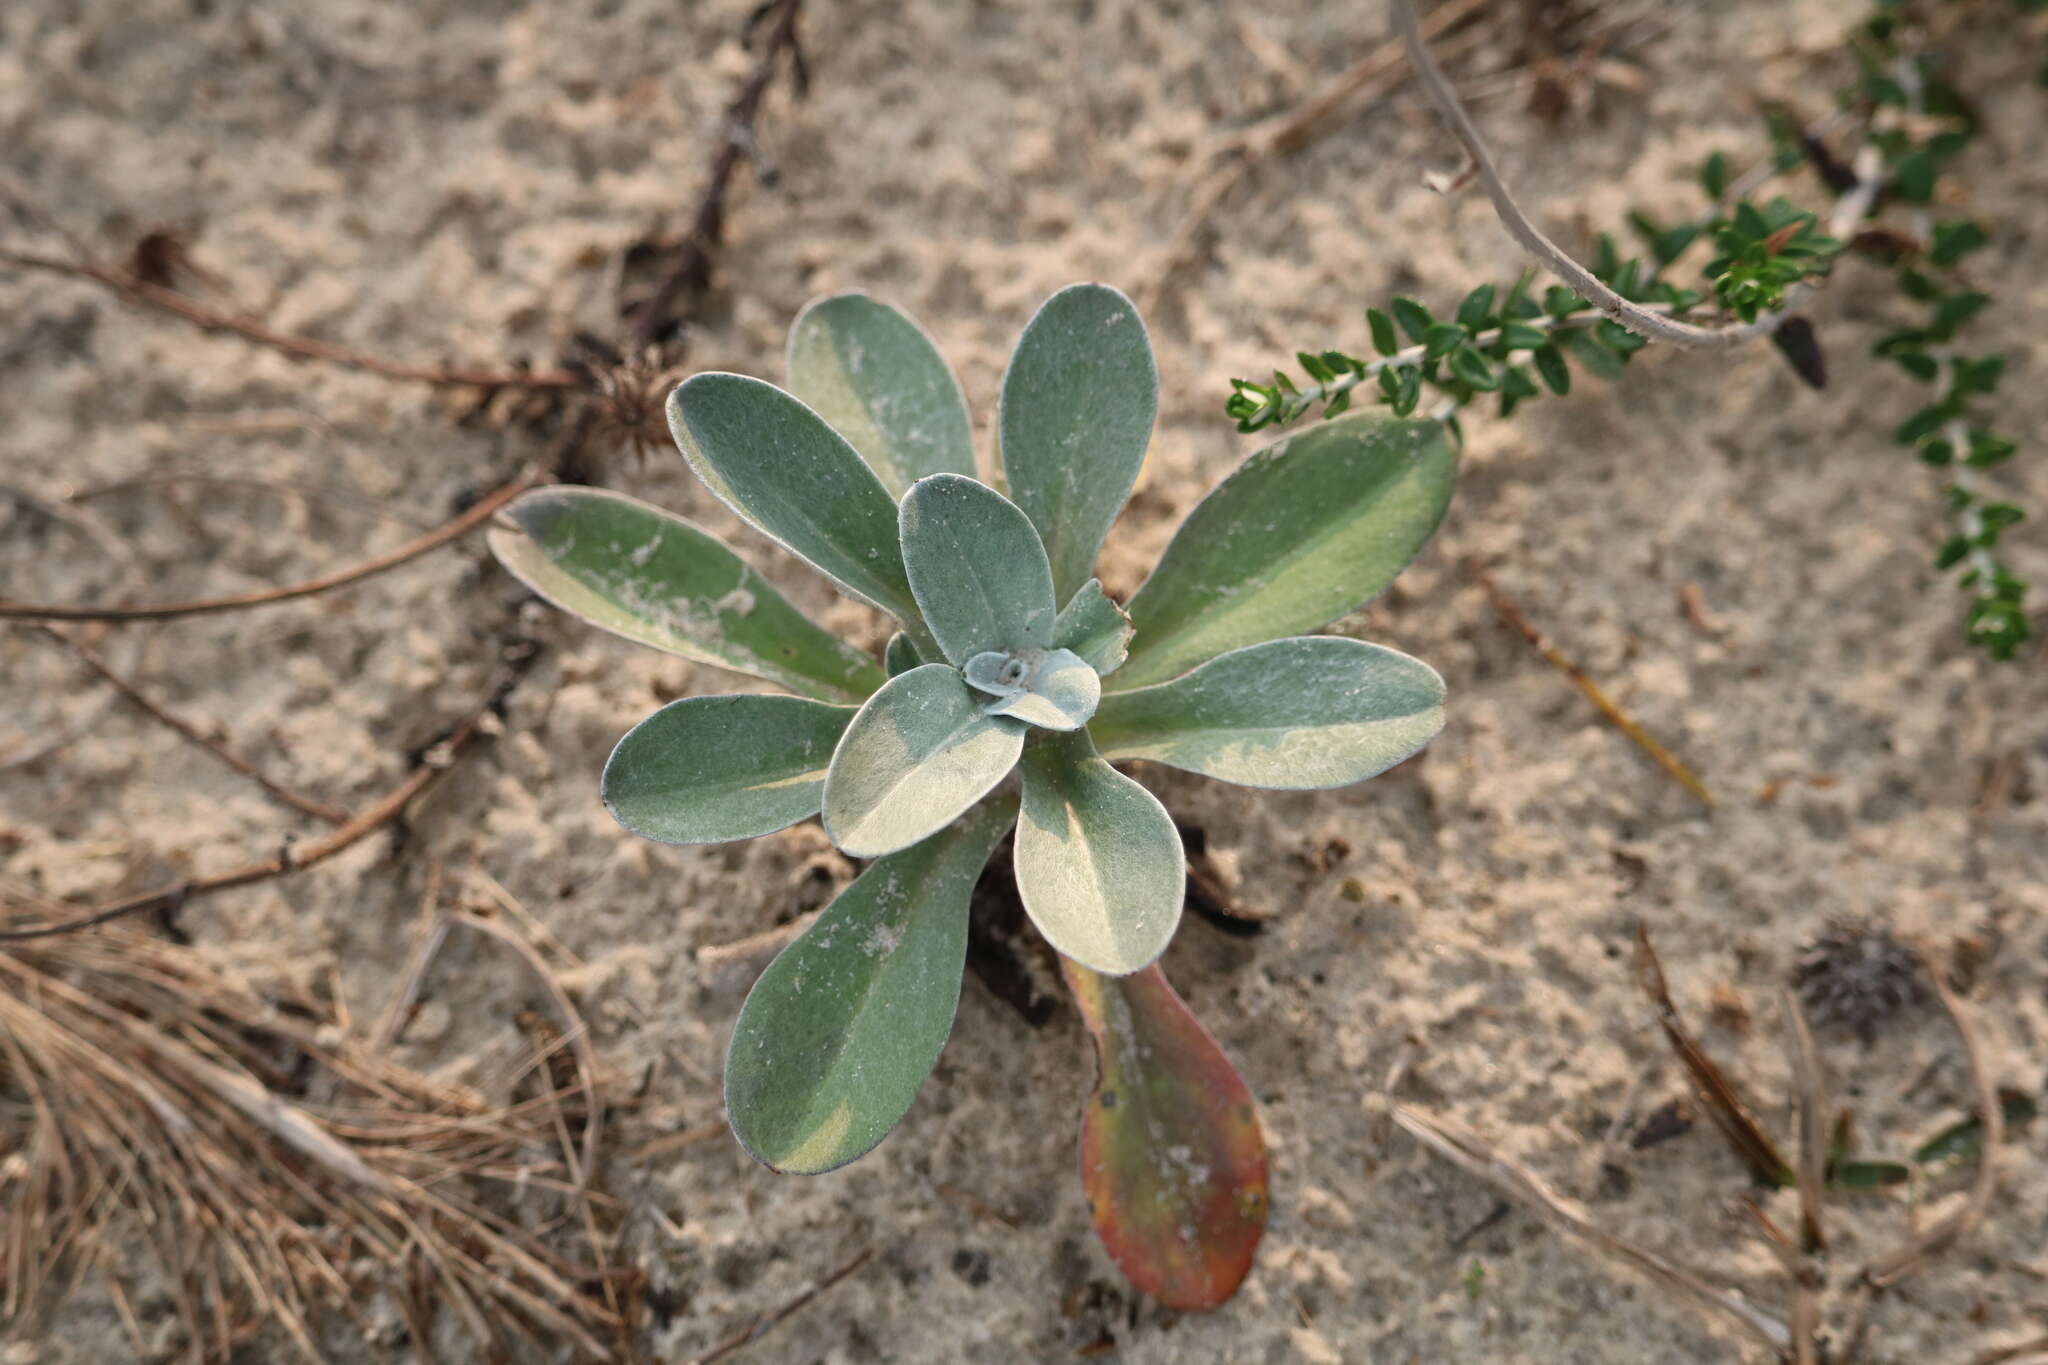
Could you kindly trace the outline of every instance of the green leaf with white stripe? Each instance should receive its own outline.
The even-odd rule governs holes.
[[[958,381],[930,339],[912,319],[895,308],[858,292],[814,299],[792,324],[787,353],[788,388],[853,445],[893,496],[900,498],[918,478],[943,471],[973,476],[975,465],[970,418]]]
[[[734,1132],[751,1156],[778,1171],[811,1175],[844,1165],[872,1149],[902,1119],[941,1053],[954,1022],[964,963],[971,892],[988,857],[1012,822],[1015,800],[1004,798],[984,804],[949,829],[874,863],[844,890],[806,932],[779,955],[756,982],[739,1015],[727,1053],[724,1104]]]
[[[1158,957],[1170,941],[1180,918],[1185,888],[1185,862],[1180,838],[1168,813],[1152,795],[1097,755],[1086,730],[1035,737],[1025,751],[1023,792],[1014,853],[1016,882],[1027,913],[1055,950],[1099,972],[1118,976],[1141,970]]]
[[[1224,653],[1171,682],[1106,696],[1090,725],[1090,733],[1106,759],[1147,759],[1241,785],[1281,789],[1340,787],[1369,778],[1413,755],[1442,729],[1445,685],[1433,668],[1403,653],[1370,643],[1324,636],[1283,639]]]
[[[602,797],[616,819],[630,831],[662,842],[692,844],[750,838],[783,828],[820,812],[829,759],[856,710],[783,695],[738,694],[687,698],[667,704],[624,735],[603,769]]]
[[[671,394],[666,407],[670,430],[684,457],[713,493],[753,526],[791,550],[854,596],[895,615],[915,637],[922,629],[901,560],[895,500],[852,446],[798,399],[766,382],[735,374],[712,372],[690,377]]]
[[[1457,460],[1441,424],[1367,412],[1321,423],[1255,452],[1206,496],[1179,528],[1153,572],[1127,606],[1136,631],[1128,660],[1108,686],[1125,690],[1162,682],[1226,651],[1319,628],[1381,592],[1432,536],[1449,503]]]
[[[957,666],[985,651],[1017,652],[1050,646],[1058,611],[1045,547],[1023,511],[999,493],[970,477],[941,473],[918,481],[901,500],[900,539],[908,578],[922,616],[950,662]]]
[[[1014,767],[1023,743],[1024,723],[984,713],[981,699],[950,665],[929,663],[892,678],[866,704],[847,729],[833,755],[826,782],[822,817],[834,845],[853,857],[875,857],[905,848],[945,827],[984,796]]]
[[[1151,347],[1135,305],[1118,290],[1099,284],[1077,284],[1055,293],[1030,321],[1019,340],[1004,377],[999,404],[1000,455],[1010,497],[1031,517],[1049,553],[1057,597],[1064,602],[1091,577],[1095,559],[1142,466],[1157,412],[1158,378]]]
[[[489,533],[490,548],[507,571],[549,602],[609,632],[690,659],[757,676],[819,700],[858,703],[883,684],[883,675],[872,659],[815,625],[719,540],[680,517],[623,495],[590,488],[556,487],[530,491],[507,507]]]

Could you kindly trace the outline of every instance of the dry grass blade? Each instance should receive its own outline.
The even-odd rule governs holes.
[[[2048,1336],[2014,1347],[2002,1348],[1972,1359],[1971,1365],[2048,1365]]]
[[[1498,617],[1577,687],[1590,703],[1663,771],[1709,809],[1717,803],[1710,790],[1696,774],[1608,696],[1578,664],[1556,647],[1529,619],[1483,567],[1474,561],[1468,563],[1468,570],[1485,591]]]
[[[1796,1093],[1799,1137],[1799,1150],[1795,1174],[1801,1210],[1801,1246],[1809,1254],[1826,1248],[1823,1220],[1828,1142],[1827,1120],[1828,1108],[1825,1074],[1815,1041],[1796,996],[1787,989],[1782,998],[1787,1020],[1788,1046]]]
[[[1640,984],[1656,1009],[1658,1021],[1709,1116],[1759,1184],[1777,1187],[1792,1183],[1796,1174],[1737,1096],[1725,1076],[1684,1025],[1670,994],[1664,973],[1644,927],[1637,926],[1636,970]]]
[[[1500,1155],[1469,1129],[1394,1100],[1388,1110],[1393,1122],[1433,1152],[1488,1183],[1501,1194],[1523,1206],[1551,1228],[1588,1249],[1624,1263],[1670,1292],[1729,1320],[1782,1356],[1791,1350],[1792,1332],[1786,1323],[1753,1306],[1736,1291],[1714,1287],[1695,1272],[1659,1254],[1602,1229],[1531,1172]]]
[[[8,1321],[0,1340],[36,1341],[54,1305],[89,1275],[106,1278],[117,1313],[142,1337],[131,1301],[141,1279],[167,1284],[180,1328],[179,1358],[211,1365],[237,1355],[322,1361],[317,1332],[324,1317],[388,1301],[426,1351],[444,1314],[465,1325],[487,1352],[494,1338],[540,1330],[592,1359],[609,1360],[624,1324],[592,1286],[603,1250],[593,1244],[574,1265],[549,1245],[547,1231],[591,1201],[544,1179],[520,1182],[518,1203],[492,1207],[494,1173],[529,1170],[550,1129],[538,1111],[504,1109],[435,1085],[344,1033],[337,1017],[287,1013],[192,950],[120,928],[0,949],[0,1149],[12,1152],[0,1225],[0,1301]],[[264,1075],[297,1076],[294,1091],[280,1092]],[[302,1094],[332,1091],[330,1106],[306,1101]]]
[[[1963,1204],[1912,1236],[1903,1246],[1868,1263],[1861,1276],[1874,1287],[1889,1287],[1922,1267],[1930,1259],[1952,1247],[1978,1225],[1986,1215],[1995,1186],[1997,1155],[2004,1138],[2004,1118],[1997,1086],[1979,1036],[1937,964],[1922,945],[1920,960],[1965,1049],[1977,1102],[1977,1114],[1983,1129],[1977,1167]]]

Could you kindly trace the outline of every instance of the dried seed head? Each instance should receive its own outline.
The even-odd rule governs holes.
[[[1793,981],[1805,1006],[1816,1023],[1849,1027],[1867,1045],[1874,1043],[1877,1026],[1901,1010],[1925,999],[1917,955],[1893,935],[1889,925],[1876,918],[1843,916],[1834,919],[1802,952],[1793,971]]]

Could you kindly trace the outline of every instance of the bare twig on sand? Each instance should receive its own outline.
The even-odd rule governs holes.
[[[51,621],[133,621],[158,620],[249,608],[302,598],[341,588],[398,567],[463,536],[486,521],[519,494],[545,480],[546,472],[530,467],[488,493],[451,520],[393,550],[353,566],[295,584],[230,595],[163,604],[133,606],[73,607],[0,601],[0,618]]]
[[[1979,1036],[1933,956],[1922,946],[1921,962],[1964,1048],[1977,1101],[1977,1113],[1982,1135],[1976,1170],[1966,1197],[1955,1210],[1912,1235],[1902,1246],[1869,1262],[1861,1277],[1875,1288],[1890,1288],[1966,1237],[1986,1216],[1995,1186],[1997,1158],[2004,1136],[2004,1119],[1997,1086]]]
[[[1532,625],[1514,601],[1499,586],[1490,573],[1474,561],[1467,566],[1475,580],[1483,587],[1498,617],[1550,663],[1566,675],[1605,718],[1633,742],[1664,771],[1704,805],[1711,807],[1716,803],[1711,792],[1697,776],[1620,707],[1585,672]]]
[[[24,928],[0,928],[0,942],[17,941],[82,930],[139,913],[174,909],[202,895],[270,880],[310,866],[342,852],[395,819],[418,796],[433,784],[476,740],[491,731],[494,712],[522,676],[535,651],[529,645],[505,666],[476,708],[446,738],[433,746],[401,783],[330,834],[300,848],[283,850],[275,856],[224,872],[190,877],[164,888],[119,900],[67,921]]]
[[[1625,1263],[1654,1282],[1734,1323],[1764,1344],[1781,1353],[1789,1346],[1791,1332],[1785,1322],[1753,1306],[1736,1291],[1717,1288],[1681,1264],[1604,1230],[1533,1173],[1498,1153],[1467,1128],[1402,1102],[1389,1100],[1387,1111],[1393,1122],[1436,1154],[1476,1176],[1562,1234],[1590,1250]]]
[[[753,23],[759,47],[754,67],[724,111],[708,171],[707,181],[688,230],[672,247],[670,265],[650,293],[632,307],[628,318],[631,348],[637,350],[666,338],[676,327],[679,304],[702,293],[709,285],[713,254],[723,239],[727,193],[735,172],[755,142],[754,124],[763,100],[786,58],[800,94],[808,82],[808,71],[797,27],[804,0],[770,0],[756,10]]]
[[[140,710],[212,756],[233,771],[249,779],[280,803],[335,826],[347,823],[349,812],[335,805],[304,796],[280,784],[224,744],[202,732],[195,724],[172,712],[115,669],[102,655],[81,641],[45,625],[34,623],[29,627],[64,648]]]
[[[581,385],[581,377],[568,371],[488,370],[398,362],[368,352],[278,331],[256,319],[223,311],[127,271],[84,257],[69,259],[0,246],[0,264],[52,273],[101,285],[129,303],[179,318],[206,332],[230,334],[288,356],[395,379],[444,386],[482,388],[565,389]]]
[[[875,1256],[875,1248],[869,1245],[817,1282],[774,1310],[759,1315],[705,1353],[694,1358],[690,1365],[708,1365],[726,1359],[743,1348],[757,1341],[819,1296],[862,1269]]]

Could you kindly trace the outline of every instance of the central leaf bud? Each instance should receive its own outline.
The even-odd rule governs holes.
[[[1011,717],[1042,728],[1065,731],[1080,728],[1094,713],[1101,699],[1101,680],[1094,669],[1071,650],[1026,648],[1012,651],[992,650],[974,654],[962,665],[962,676],[969,685],[993,698],[982,707],[987,714]]]

